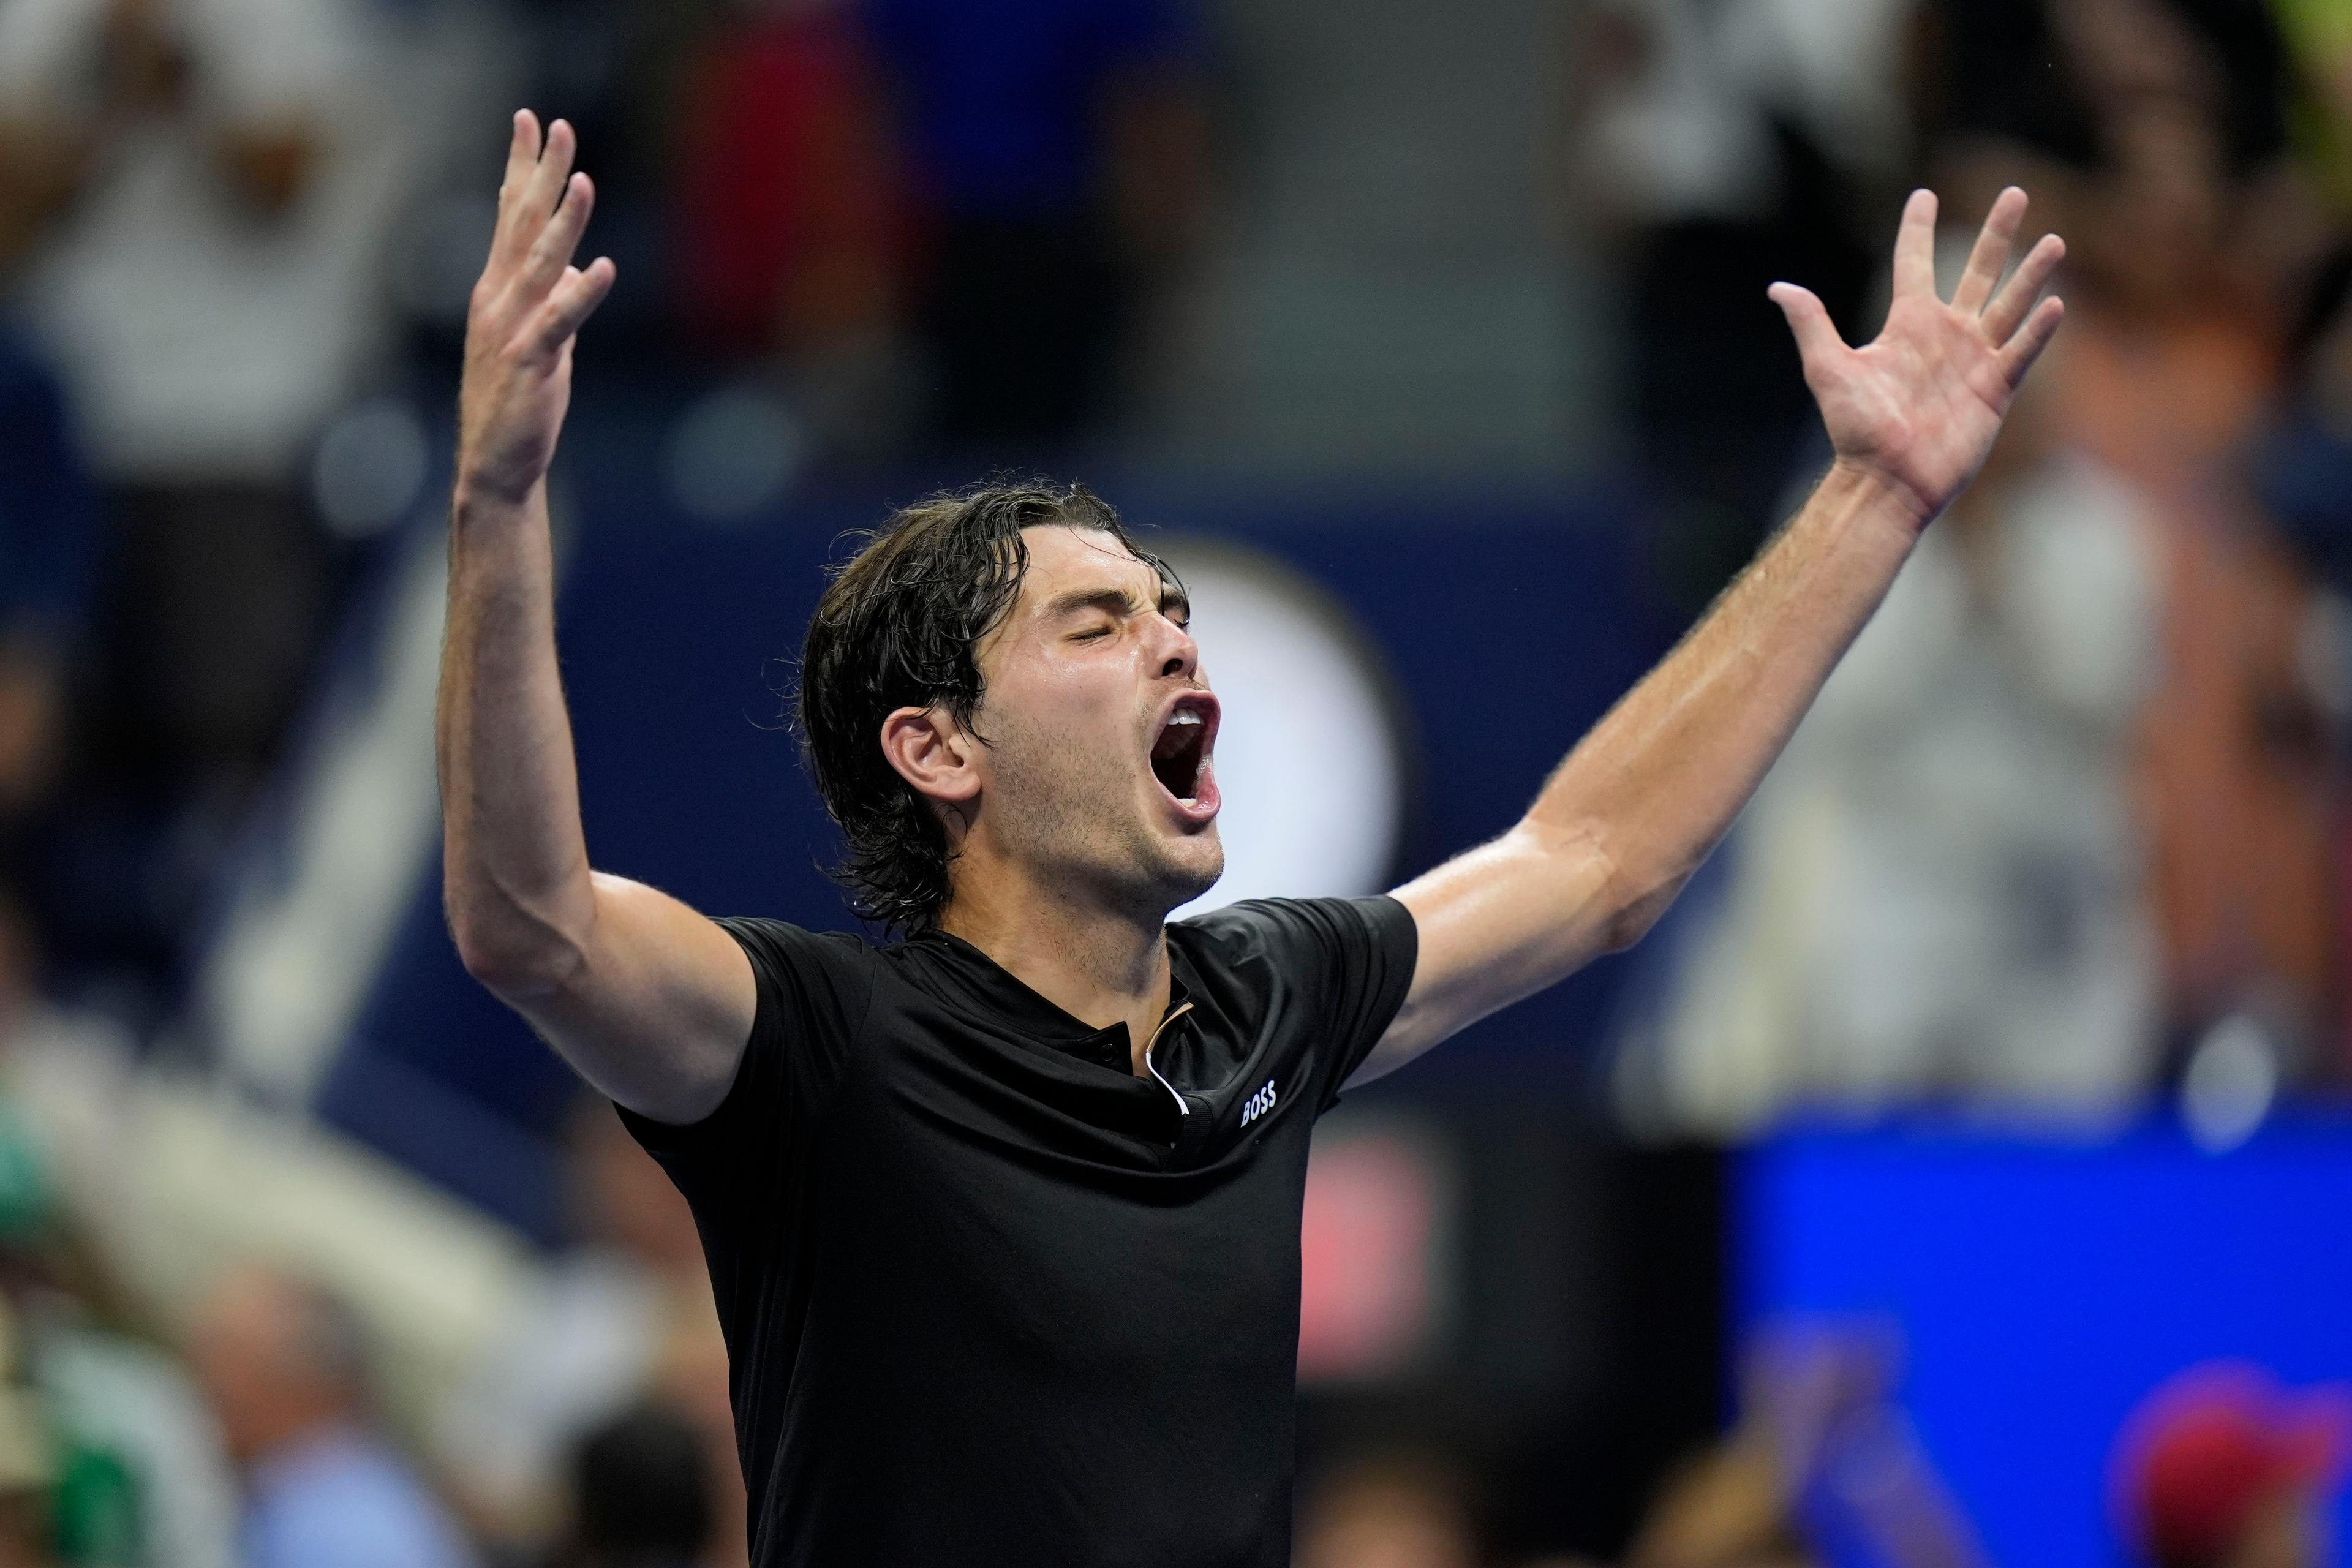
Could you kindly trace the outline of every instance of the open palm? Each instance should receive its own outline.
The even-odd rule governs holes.
[[[569,123],[558,119],[542,137],[536,117],[525,110],[515,117],[490,254],[471,297],[460,397],[459,480],[461,488],[508,503],[518,502],[545,478],[568,407],[575,336],[615,280],[614,263],[601,257],[583,270],[572,263],[593,207],[594,189],[587,175],[572,172],[577,140]]]
[[[1916,191],[1906,206],[1895,250],[1893,303],[1878,338],[1857,351],[1844,343],[1818,297],[1795,284],[1776,283],[1769,292],[1790,320],[1811,387],[1840,461],[1874,472],[1915,503],[1922,524],[1948,507],[1984,462],[2019,386],[2063,319],[2063,305],[2055,297],[2035,302],[2064,255],[2057,236],[2043,237],[2004,287],[2000,282],[2028,204],[2024,192],[2011,186],[1996,199],[1949,304],[1937,294],[1934,254],[1937,201],[1930,191]]]

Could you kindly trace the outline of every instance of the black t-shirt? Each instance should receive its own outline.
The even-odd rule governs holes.
[[[1134,1076],[1125,1026],[1095,1030],[1045,1000],[967,942],[936,932],[889,947],[758,919],[721,921],[750,955],[758,979],[758,1013],[736,1082],[710,1117],[682,1129],[621,1114],[690,1200],[730,1353],[731,1390],[757,1567],[1264,1568],[1288,1561],[1302,1202],[1311,1126],[1394,1017],[1413,975],[1417,933],[1402,904],[1378,899],[1248,901],[1168,928],[1174,994],[1150,1058],[1157,1076]]]

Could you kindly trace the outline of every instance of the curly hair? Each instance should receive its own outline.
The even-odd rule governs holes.
[[[845,844],[830,875],[846,889],[856,916],[911,934],[935,926],[949,899],[950,851],[936,809],[891,766],[880,744],[880,725],[901,707],[940,707],[969,727],[984,691],[975,649],[1009,615],[1030,562],[1021,531],[1036,525],[1108,532],[1172,584],[1174,575],[1161,560],[1139,547],[1114,508],[1085,487],[1034,479],[1016,483],[1000,480],[930,498],[898,510],[879,529],[853,535],[863,542],[852,558],[837,565],[807,628],[796,701],[798,728],[804,763]]]

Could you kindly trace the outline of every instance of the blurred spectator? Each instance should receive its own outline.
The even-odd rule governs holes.
[[[1464,1477],[1444,1462],[1430,1456],[1400,1452],[1370,1455],[1338,1467],[1318,1480],[1300,1504],[1296,1568],[1478,1568],[1481,1558]]]
[[[2256,506],[2244,478],[2244,452],[2278,387],[2290,302],[2301,292],[2300,224],[2280,221],[2284,132],[2280,44],[2262,8],[2140,0],[2053,0],[2052,37],[2084,119],[2093,161],[2085,167],[1986,153],[1986,184],[2009,176],[2047,184],[2074,252],[2066,350],[2043,380],[2063,433],[2146,493],[2161,590],[2163,657],[2144,732],[2140,780],[2173,1022],[2189,1033],[2238,1011],[2263,1016],[2292,1041],[2320,1020],[2334,987],[2335,894],[2327,864],[2334,774],[2305,657],[2315,603],[2307,582]]]
[[[366,1346],[358,1322],[345,1306],[310,1286],[260,1269],[247,1269],[221,1283],[204,1309],[192,1336],[192,1358],[218,1413],[229,1450],[245,1471],[249,1499],[242,1533],[247,1568],[459,1568],[474,1560],[462,1536],[381,1432],[370,1407]]]
[[[1643,474],[1664,491],[1662,545],[1670,589],[1696,607],[1738,568],[1762,536],[1785,488],[1792,454],[1816,417],[1783,322],[1764,299],[1769,283],[1801,279],[1851,330],[1870,288],[1910,154],[1904,56],[1916,0],[1606,0],[1586,8],[1570,38],[1570,221],[1616,252],[1628,304],[1622,347],[1635,453]]]
[[[13,292],[62,374],[111,500],[115,535],[89,752],[94,773],[75,786],[86,820],[103,795],[153,839],[217,837],[265,764],[306,669],[324,605],[326,559],[295,480],[309,441],[373,363],[388,326],[380,271],[416,135],[380,91],[391,48],[367,0],[14,0],[0,17],[0,230],[25,258]],[[121,947],[167,947],[185,905],[159,909],[152,867],[116,874],[93,862],[50,874],[92,909],[78,917]]]
[[[551,1560],[551,1568],[686,1568],[702,1562],[713,1541],[710,1484],[701,1435],[691,1422],[657,1402],[635,1405],[597,1426],[579,1441],[571,1457],[572,1525],[564,1544]]]
[[[2310,678],[2326,624],[2305,576],[2256,507],[2244,478],[2245,449],[2280,387],[2282,353],[2294,339],[2322,258],[2342,240],[2287,153],[2292,56],[2270,6],[2194,0],[1943,0],[1929,105],[1937,182],[1960,209],[2013,180],[2033,191],[2037,220],[2065,232],[2071,247],[2067,351],[2042,379],[2065,435],[2143,490],[2161,588],[2163,655],[2144,731],[2137,792],[2146,826],[2166,965],[2168,1017],[2183,1042],[2230,1018],[2252,1023],[2292,1076],[2337,992],[2339,891],[2329,852],[2335,778],[2323,720],[2326,695]],[[2334,7],[2287,5],[2318,110],[2326,109]]]
[[[275,487],[366,360],[384,322],[378,276],[381,243],[402,190],[404,136],[373,75],[388,47],[360,0],[16,0],[0,36],[0,96],[19,143],[71,176],[41,171],[63,211],[33,250],[25,303],[58,351],[107,478],[136,485]]]
[[[1895,1397],[1899,1359],[1889,1331],[1863,1323],[1797,1322],[1774,1325],[1752,1336],[1744,1352],[1738,1420],[1720,1444],[1668,1481],[1626,1557],[1626,1568],[1801,1568],[1831,1562],[1869,1563],[1877,1568],[1986,1568],[1972,1524],[1943,1482]]]
[[[2115,1506],[2125,1537],[2148,1568],[2318,1568],[2336,1560],[2327,1513],[2342,1480],[2352,1428],[2352,1395],[2339,1386],[2289,1393],[2263,1370],[2242,1363],[2214,1363],[2189,1369],[2152,1392],[2126,1421],[2115,1453]]]
[[[2288,57],[2270,6],[2207,0],[1930,0],[1922,101],[1928,149],[1940,159],[1997,146],[2047,161],[2058,170],[2086,175],[2112,168],[2134,113],[2193,98],[2218,115],[2221,156],[2237,181],[2249,181],[2279,170],[2287,138]]]
[[[504,1331],[495,1337],[436,1423],[436,1461],[475,1522],[491,1539],[513,1543],[544,1539],[557,1522],[564,1454],[584,1433],[698,1359],[701,1330],[716,1334],[716,1313],[698,1232],[677,1188],[626,1132],[604,1100],[592,1094],[582,1100],[567,1128],[567,1188],[577,1245],[554,1259],[536,1289],[522,1294]],[[698,1368],[685,1376],[715,1375],[719,1416],[725,1432],[723,1479],[737,1478],[722,1343],[714,1374]]]
[[[2036,197],[2035,222],[2066,234],[2074,269],[2139,308],[2272,330],[2305,285],[2310,269],[2337,243],[2305,172],[2292,161],[2287,112],[2294,77],[2285,43],[2267,5],[2210,0],[1936,0],[1921,100],[1930,174],[1957,212],[1979,208],[2005,183],[2023,183]]]
[[[1948,0],[1939,8],[1927,108],[1929,167],[1960,216],[2009,183],[2024,184],[2035,196],[2034,222],[2067,235],[2076,294],[2148,328],[2190,321],[2267,342],[2311,268],[2334,240],[2289,156],[2285,110],[2291,78],[2283,41],[2265,7],[2191,0]],[[2209,406],[2226,413],[2226,395]]]
[[[2290,1072],[2336,991],[2336,894],[2329,853],[2335,777],[2311,651],[2326,624],[2306,580],[2253,502],[2243,456],[2278,385],[2286,321],[2326,233],[2285,163],[2284,49],[2262,8],[2179,0],[1947,0],[1933,10],[1926,101],[1935,180],[1956,223],[1970,220],[2003,183],[2026,184],[2039,221],[2065,231],[2074,260],[2066,334],[1972,498],[1928,539],[1747,818],[1730,899],[1670,1010],[1655,1104],[1717,1126],[1746,1126],[1795,1091],[2035,1093],[2112,1104],[2147,1083],[2165,1045],[2234,1017],[2255,1020]],[[1904,748],[1833,756],[1870,684],[1905,668],[1926,682],[1912,694],[1949,722],[1971,681],[2007,706],[1956,759],[1887,786]],[[1937,666],[1904,659],[1955,627],[1978,651]],[[2161,959],[2159,999],[2150,1006],[2142,931],[2151,919]],[[2030,583],[1998,562],[2053,551],[2048,581]],[[1983,606],[1935,630],[1935,601]],[[1999,508],[2045,521],[1985,525]],[[1941,742],[1923,726],[1914,765]],[[2013,666],[1990,687],[1973,675]]]
[[[2157,585],[2146,500],[2094,460],[2055,440],[2048,394],[2030,390],[1978,482],[1927,534],[1758,795],[1728,850],[1728,890],[1680,952],[1655,1045],[1636,1035],[1625,1064],[1634,1109],[1647,1119],[1732,1131],[1752,1128],[1793,1100],[1936,1097],[2109,1108],[2146,1087],[2158,1065],[2158,971],[2142,844],[2130,801],[2135,735],[2157,655]]]
[[[79,1302],[49,1294],[34,1323],[31,1373],[61,1440],[58,1547],[68,1563],[93,1564],[168,1563],[176,1568],[228,1568],[238,1562],[236,1489],[215,1426],[183,1368],[161,1350],[100,1329]]]
[[[42,996],[33,984],[37,953],[30,930],[0,899],[0,1369],[22,1375],[24,1392],[0,1384],[0,1471],[8,1471],[19,1436],[9,1425],[25,1401],[37,1401],[57,1477],[53,1545],[70,1564],[169,1563],[174,1568],[228,1568],[235,1560],[236,1491],[218,1433],[184,1370],[164,1352],[121,1331],[136,1315],[61,1187],[58,1143],[64,1135],[36,1110],[46,1079],[112,1075],[118,1089],[129,1055],[112,1031]]]
[[[690,326],[714,348],[733,358],[773,354],[785,365],[800,404],[831,445],[877,449],[897,433],[898,324],[903,309],[906,214],[900,170],[887,139],[878,87],[863,37],[841,0],[740,0],[691,61],[679,103],[679,302]]]
[[[1204,130],[1199,99],[1200,26],[1184,0],[863,0],[913,161],[917,200],[929,241],[916,321],[935,391],[933,424],[946,440],[979,444],[1054,441],[1077,435],[1106,413],[1154,274],[1190,247],[1202,206]]]

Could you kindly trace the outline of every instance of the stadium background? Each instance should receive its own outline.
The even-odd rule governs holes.
[[[334,1564],[412,1535],[436,1563],[737,1562],[721,1359],[681,1213],[551,1055],[459,970],[440,922],[431,724],[457,351],[513,104],[575,121],[621,285],[587,335],[556,485],[562,650],[594,857],[710,910],[842,925],[825,827],[781,721],[800,627],[846,533],[939,487],[1003,470],[1082,479],[1117,501],[1193,580],[1208,668],[1228,701],[1230,894],[1373,890],[1507,826],[1550,765],[1706,605],[1826,458],[1768,281],[1794,277],[1867,336],[1902,192],[1932,182],[1958,236],[2010,179],[2070,238],[2069,323],[1971,503],[1944,521],[1738,834],[1653,938],[1348,1101],[1320,1135],[1305,1235],[1300,1561],[1310,1568],[1447,1568],[1545,1562],[2108,1564],[2134,1552],[2134,1411],[2178,1375],[2219,1377],[2279,1427],[2338,1426],[2352,1360],[2344,750],[2352,713],[2352,17],[2310,0],[1501,0],[1464,7],[1112,1],[0,0],[0,1528],[12,1563]],[[307,1398],[354,1452],[339,1490],[287,1468]],[[599,1495],[677,1529],[625,1556]]]

